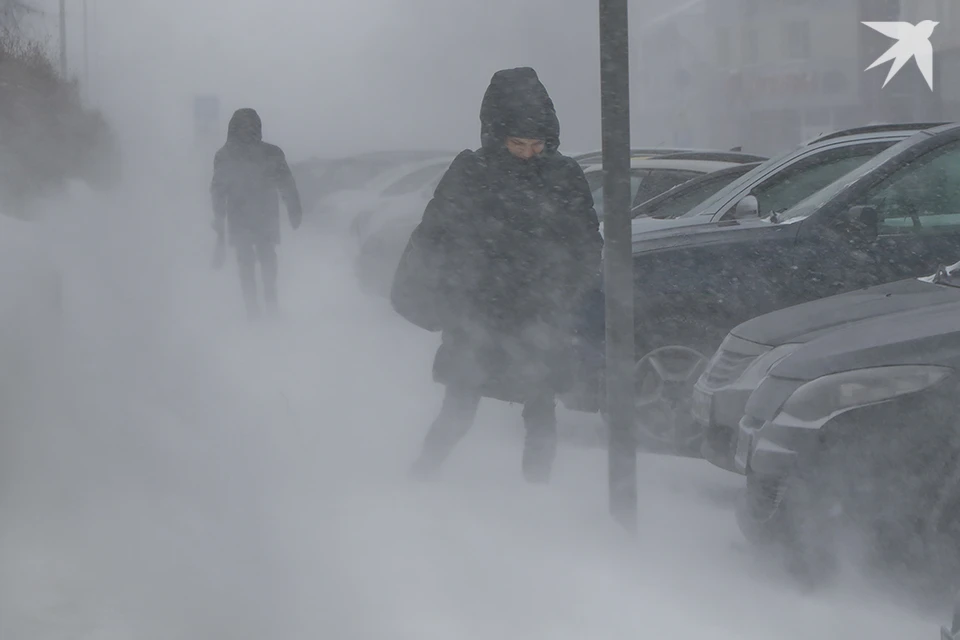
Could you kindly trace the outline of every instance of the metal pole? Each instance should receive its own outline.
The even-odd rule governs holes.
[[[67,61],[66,38],[66,19],[65,0],[60,0],[59,5],[59,22],[60,66],[61,74],[65,80],[67,76]]]
[[[84,91],[89,97],[89,54],[88,41],[89,37],[88,24],[88,0],[83,0],[82,4],[83,24],[83,57],[84,79]]]
[[[635,364],[632,241],[630,207],[630,137],[628,0],[599,0],[600,28],[602,148],[604,174],[604,278],[606,330],[606,406],[609,434],[608,456],[610,509],[613,517],[631,533],[637,530],[637,465],[634,429],[634,368]]]

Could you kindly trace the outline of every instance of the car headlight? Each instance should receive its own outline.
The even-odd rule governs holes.
[[[865,406],[922,390],[939,382],[951,374],[953,370],[945,367],[905,365],[872,368],[827,375],[802,385],[790,396],[781,409],[782,413],[805,422],[822,421],[852,408]]]
[[[759,357],[752,363],[751,363],[740,377],[738,382],[750,388],[756,388],[767,375],[774,366],[803,345],[792,343],[779,346],[767,352]]]

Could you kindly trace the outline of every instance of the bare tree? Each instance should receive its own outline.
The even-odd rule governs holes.
[[[28,15],[40,13],[38,9],[26,0],[0,0],[0,32],[9,33],[19,31],[24,17]]]

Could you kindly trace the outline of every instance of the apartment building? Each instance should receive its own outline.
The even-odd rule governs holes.
[[[703,0],[681,0],[655,17],[644,16],[643,21],[633,27],[631,34],[632,137],[635,144],[683,147],[724,146],[714,144],[709,118],[711,78],[715,73],[710,58],[705,6],[710,2]]]
[[[633,85],[636,141],[677,145],[724,147],[742,145],[747,150],[770,155],[824,132],[878,122],[910,121],[915,122],[960,120],[960,0],[702,0],[687,2],[647,22],[634,36]],[[861,24],[865,21],[898,21],[938,20],[932,39],[934,50],[934,91],[930,89],[912,60],[884,87],[890,63],[866,71],[867,67],[893,44],[893,40]]]

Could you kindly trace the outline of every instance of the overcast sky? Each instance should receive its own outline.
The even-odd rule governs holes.
[[[241,105],[257,107],[265,121],[265,133],[296,157],[403,146],[464,148],[478,144],[478,106],[487,82],[497,68],[525,65],[536,67],[557,105],[561,119],[563,148],[572,151],[599,146],[599,82],[597,2],[581,0],[486,0],[482,3],[453,0],[291,0],[281,3],[239,0],[89,0],[91,99],[104,106],[130,133],[142,126],[164,132],[168,144],[189,143],[191,98],[199,92],[220,95],[225,116]],[[82,25],[79,0],[69,3],[68,48],[72,70],[82,71]],[[45,23],[52,29],[51,45],[56,49],[56,0],[37,0],[49,13]],[[637,0],[631,7],[632,24],[661,11]]]

